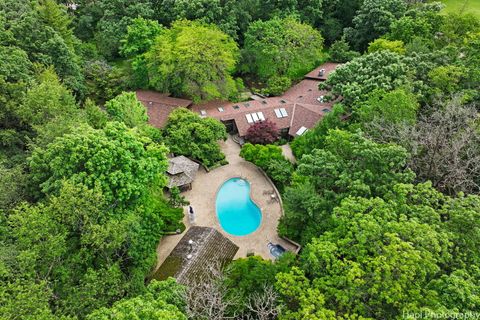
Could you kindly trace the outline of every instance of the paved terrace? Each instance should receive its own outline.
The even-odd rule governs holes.
[[[195,180],[192,184],[192,189],[182,194],[189,200],[195,211],[195,225],[215,228],[239,247],[239,249],[234,258],[246,257],[248,251],[252,251],[266,259],[273,259],[267,247],[268,241],[279,244],[293,252],[296,248],[288,242],[278,236],[277,231],[278,221],[281,215],[281,208],[278,202],[269,203],[270,195],[263,195],[264,190],[274,190],[268,179],[264,177],[257,167],[239,157],[240,147],[229,137],[226,142],[221,142],[222,150],[226,156],[229,164],[216,169],[208,173],[201,167]],[[261,224],[255,232],[246,236],[234,236],[224,232],[219,223],[216,215],[215,202],[217,190],[224,182],[230,178],[240,176],[250,181],[252,198],[262,211],[262,219]],[[158,261],[157,268],[161,265],[183,236],[183,234],[167,236],[162,238],[157,248]],[[187,209],[184,221],[188,229],[189,225]]]

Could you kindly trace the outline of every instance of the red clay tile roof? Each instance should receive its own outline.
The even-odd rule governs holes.
[[[168,96],[168,94],[145,90],[137,90],[136,93],[137,99],[144,104],[147,109],[147,113],[149,117],[149,123],[154,126],[160,128],[166,124],[168,117],[173,110],[178,107],[187,107],[191,105],[192,101],[184,99],[173,98]]]
[[[222,121],[234,120],[240,136],[244,136],[252,123],[248,123],[246,115],[251,113],[262,112],[263,116],[275,123],[279,129],[289,129],[289,134],[295,136],[296,132],[303,126],[310,130],[323,116],[326,109],[330,110],[334,102],[319,102],[319,98],[328,94],[328,92],[319,90],[317,85],[323,80],[339,65],[335,63],[325,63],[306,75],[304,79],[285,92],[282,96],[236,103],[217,100],[194,105],[189,108],[201,115],[215,118]],[[150,123],[161,128],[166,122],[171,111],[178,106],[191,106],[190,100],[172,98],[165,94],[148,91],[138,90],[137,95],[138,99],[146,105],[150,119]],[[285,108],[288,117],[279,118],[276,116],[275,109]],[[324,76],[318,77],[319,69],[325,69]]]
[[[143,101],[150,102],[150,101],[162,104],[165,104],[178,107],[187,107],[191,105],[192,101],[190,100],[171,97],[167,94],[149,90],[136,90],[137,100]]]
[[[336,63],[328,62],[321,65],[307,74],[304,78],[306,79],[310,79],[314,80],[321,81],[327,80],[329,74],[336,69],[336,67],[340,64]],[[322,75],[320,75],[320,70],[321,70],[324,69],[324,71]]]
[[[200,114],[204,110],[207,116],[216,118],[222,121],[234,120],[240,136],[244,136],[247,132],[248,128],[254,123],[248,123],[246,115],[252,113],[261,112],[265,118],[275,122],[279,129],[284,129],[289,128],[291,120],[291,116],[293,109],[293,103],[284,99],[281,97],[274,97],[260,100],[253,100],[245,102],[234,103],[221,101],[213,101],[206,103],[192,106],[191,110]],[[277,118],[274,109],[286,108],[288,117]],[[224,111],[219,111],[218,108],[223,108]]]
[[[322,109],[331,109],[331,107],[320,107],[309,105],[303,105],[296,103],[293,112],[293,117],[292,122],[289,129],[289,135],[294,137],[300,128],[303,127],[310,129],[314,127],[323,117],[326,112]]]

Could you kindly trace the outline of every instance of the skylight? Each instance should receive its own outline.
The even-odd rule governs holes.
[[[306,127],[302,126],[296,133],[296,135],[300,136],[304,134],[308,129]]]
[[[277,118],[282,118],[283,117],[279,109],[274,109],[275,115],[276,113]]]

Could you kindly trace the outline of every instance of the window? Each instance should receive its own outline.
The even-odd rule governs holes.
[[[222,107],[218,107],[218,111],[220,112],[224,112],[224,108]]]
[[[326,113],[332,111],[330,109],[326,108],[322,110],[322,111]]]
[[[257,113],[252,113],[251,115],[254,121],[255,122],[259,121],[259,117],[258,117]]]
[[[306,127],[302,126],[296,133],[296,135],[300,136],[304,134],[308,129]]]
[[[275,115],[276,113],[277,118],[282,118],[282,117],[281,113],[279,109],[274,109]]]
[[[285,108],[280,108],[280,112],[282,116],[282,117],[286,117],[288,116],[287,112]]]
[[[253,123],[254,121],[251,115],[252,114],[247,114],[245,115],[248,123]]]
[[[263,112],[258,112],[257,114],[259,119],[262,121],[265,121],[265,116],[264,118]]]

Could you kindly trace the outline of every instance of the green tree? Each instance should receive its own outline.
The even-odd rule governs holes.
[[[303,271],[296,267],[293,267],[289,272],[279,273],[277,276],[277,282],[276,286],[282,300],[286,308],[282,309],[280,314],[279,319],[288,320],[305,320],[309,319],[316,320],[333,320],[338,319],[335,315],[335,311],[329,310],[325,307],[325,298],[321,291],[311,286],[310,281],[305,275]],[[365,320],[369,319],[361,319]]]
[[[473,285],[472,281],[476,274],[475,268],[470,274],[465,270],[458,270],[452,273],[452,253],[457,252],[451,245],[451,234],[446,225],[444,215],[467,213],[459,207],[473,212],[478,205],[478,199],[452,198],[446,197],[426,183],[415,186],[407,184],[395,185],[383,200],[378,198],[347,198],[333,212],[335,227],[315,239],[304,249],[301,259],[301,269],[313,280],[310,286],[306,286],[303,290],[318,290],[324,294],[327,307],[342,314],[351,314],[376,319],[380,318],[401,319],[405,308],[410,308],[411,312],[426,310],[440,312],[452,305],[452,301],[458,302],[454,309],[462,305],[469,311],[478,305],[478,294],[474,293],[468,298],[464,296]],[[465,290],[452,290],[448,283],[464,283]],[[452,202],[464,204],[452,207]]]
[[[163,24],[168,25],[172,24],[174,21],[183,19],[192,20],[199,20],[206,23],[215,23],[220,24],[226,18],[223,15],[223,5],[220,0],[197,0],[185,1],[165,0],[161,0],[157,7],[160,9],[156,11],[159,19]],[[168,11],[164,9],[168,7]]]
[[[354,45],[354,48],[360,51],[364,51],[370,42],[386,34],[390,29],[391,23],[404,15],[407,8],[406,2],[403,0],[365,0],[353,20],[354,26],[345,30],[345,34],[349,42]]]
[[[124,92],[107,102],[106,101],[105,107],[106,111],[110,116],[112,120],[122,122],[130,128],[135,127],[140,127],[146,125],[148,118],[145,106],[139,101],[138,101],[134,92]]]
[[[282,19],[276,18],[266,21],[256,21],[250,25],[246,34],[244,48],[242,53],[243,57],[242,71],[254,74],[262,80],[266,81],[272,77],[286,76],[292,79],[299,78],[312,69],[319,63],[322,58],[323,40],[321,34],[310,26],[299,22],[291,17]]]
[[[332,93],[343,97],[343,102],[348,106],[365,100],[368,94],[377,89],[391,90],[399,87],[409,82],[409,78],[410,68],[404,57],[389,51],[379,51],[355,59],[339,67],[331,74],[326,82],[322,87],[331,87]]]
[[[2,281],[0,285],[0,317],[4,319],[46,320],[68,319],[62,317],[60,318],[55,316],[50,309],[48,302],[51,296],[51,292],[44,280],[38,283],[31,281],[20,280],[20,279],[14,282],[6,282]]]
[[[87,98],[84,105],[85,114],[86,118],[86,122],[92,127],[96,129],[99,129],[104,128],[108,120],[108,116],[105,111],[101,109],[91,100]]]
[[[245,160],[253,163],[265,171],[269,177],[273,180],[279,189],[283,190],[284,186],[289,184],[293,170],[293,166],[291,162],[285,158],[280,147],[273,145],[253,145],[249,143],[245,143],[242,148],[240,154]]]
[[[58,119],[61,121],[67,121],[68,118],[78,119],[79,110],[71,91],[64,87],[60,81],[53,68],[49,68],[38,75],[37,83],[31,86],[26,95],[24,101],[19,107],[17,112],[19,117],[23,123],[37,130],[49,123]]]
[[[434,94],[439,95],[450,95],[459,90],[459,86],[461,81],[465,76],[465,71],[460,67],[452,65],[445,66],[440,66],[433,69],[427,74],[431,82],[432,86],[432,90]]]
[[[150,20],[142,18],[137,18],[132,20],[132,22],[127,28],[127,32],[124,39],[120,40],[122,45],[120,49],[122,54],[127,57],[133,57],[137,55],[142,54],[146,52],[150,49],[154,42],[156,37],[162,32],[162,27],[158,22],[154,20]]]
[[[83,70],[86,81],[86,96],[98,104],[102,105],[109,100],[120,94],[123,90],[127,90],[130,85],[128,76],[126,75],[126,71],[116,66],[110,66],[105,60],[92,60],[85,62]]]
[[[28,194],[27,189],[27,175],[22,165],[17,165],[11,168],[7,167],[2,163],[0,163],[0,210],[6,210],[13,209],[16,205],[22,201],[26,200]]]
[[[311,154],[303,155],[294,174],[292,187],[287,188],[284,196],[285,214],[281,219],[279,230],[282,234],[306,243],[313,236],[328,230],[332,225],[331,215],[333,208],[337,206],[341,200],[349,196],[355,196],[372,197],[384,195],[397,183],[411,182],[415,175],[409,170],[405,168],[409,155],[405,149],[396,145],[388,144],[379,144],[367,139],[360,133],[352,133],[340,130],[330,130],[323,149],[314,149]]]
[[[45,24],[53,28],[57,33],[61,35],[66,44],[69,48],[74,49],[75,42],[76,40],[74,36],[73,31],[71,27],[71,19],[67,12],[65,7],[59,4],[53,0],[41,0],[37,2],[40,4],[37,7],[38,14],[41,20],[43,20]]]
[[[369,44],[368,48],[368,52],[370,53],[378,51],[387,50],[401,55],[406,53],[406,49],[404,48],[404,44],[402,41],[398,40],[392,41],[381,38],[379,38]]]
[[[341,39],[336,41],[331,45],[330,50],[330,58],[333,62],[344,63],[349,61],[359,56],[360,55],[358,52],[351,50],[350,46],[347,41],[343,40],[345,39]]]
[[[22,0],[18,1],[10,0],[5,0],[0,5],[0,13],[8,22],[8,32],[12,35],[13,39],[10,45],[20,48],[26,52],[30,61],[45,66],[53,66],[60,79],[65,83],[68,88],[74,91],[77,95],[82,96],[84,88],[83,77],[80,69],[79,58],[72,45],[73,39],[68,24],[69,19],[65,11],[53,1],[42,1],[42,2]],[[17,12],[22,12],[21,16]]]
[[[177,187],[173,187],[170,189],[169,204],[173,206],[173,207],[180,208],[186,205],[190,204],[190,202],[186,200],[184,196],[181,195],[181,192],[179,188]]]
[[[84,20],[78,25],[77,30],[81,28],[89,29],[94,32],[95,41],[99,50],[102,55],[108,58],[118,57],[121,45],[121,41],[127,33],[127,29],[134,19],[139,18],[150,19],[154,14],[152,1],[148,0],[131,1],[129,0],[118,0],[114,1],[102,0],[93,4],[86,2],[82,5],[86,8],[83,8],[81,3],[79,7],[89,13],[84,15]]]
[[[228,296],[237,301],[235,310],[237,314],[248,312],[246,306],[251,300],[265,292],[269,288],[274,286],[276,281],[275,277],[278,273],[288,271],[290,265],[292,265],[295,258],[294,254],[286,253],[277,260],[273,262],[262,258],[258,256],[253,256],[234,260],[226,267],[224,284],[227,288]]]
[[[135,18],[127,28],[127,33],[121,41],[121,46],[120,50],[122,55],[130,59],[131,64],[131,68],[134,74],[131,76],[132,85],[135,87],[147,88],[149,83],[148,68],[145,53],[150,50],[155,41],[156,37],[160,35],[164,30],[162,26],[157,21],[140,18]]]
[[[184,313],[184,302],[182,299],[182,294],[183,288],[175,282],[174,278],[170,278],[162,282],[154,281],[147,287],[147,292],[140,296],[130,298],[126,298],[118,301],[110,308],[103,308],[95,311],[86,317],[87,320],[112,320],[116,319],[123,320],[137,319],[154,320],[187,320],[187,316]]]
[[[309,154],[315,149],[319,149],[324,148],[329,129],[341,129],[347,127],[347,121],[342,120],[345,110],[342,104],[335,104],[331,112],[325,115],[317,125],[303,134],[303,135],[295,138],[290,144],[293,152],[297,159],[299,159],[305,154]]]
[[[419,104],[415,96],[410,92],[404,89],[396,89],[389,92],[382,90],[374,91],[369,95],[367,100],[357,105],[354,110],[354,117],[359,123],[359,127],[370,137],[379,139],[394,127],[406,127],[415,125],[417,118],[417,112],[419,108]]]
[[[77,183],[81,183],[92,188],[96,186],[100,187],[108,200],[120,206],[130,204],[144,194],[149,186],[156,185],[162,185],[165,181],[164,172],[167,166],[166,155],[166,149],[141,136],[133,130],[129,130],[124,124],[114,122],[107,124],[103,130],[94,129],[85,125],[79,127],[71,133],[58,138],[44,149],[38,148],[34,150],[30,159],[30,165],[32,184],[36,187],[37,191],[47,195],[58,191],[61,185],[61,179],[65,178]]]
[[[412,11],[413,15],[407,15],[398,19],[393,21],[390,27],[390,31],[385,37],[391,40],[397,40],[407,44],[418,38],[424,39],[425,42],[432,38],[433,34],[440,24],[440,16],[433,12],[422,14],[420,10],[417,11]],[[432,17],[437,17],[437,21],[433,21]]]
[[[212,166],[224,160],[225,157],[220,148],[218,142],[227,138],[225,126],[217,120],[212,118],[202,118],[197,114],[185,108],[178,108],[171,113],[164,129],[165,144],[169,147],[170,151],[178,155],[184,155],[200,161],[207,167]]]
[[[231,75],[234,72],[238,56],[238,48],[234,41],[215,26],[183,20],[175,22],[170,28],[157,37],[151,49],[146,55],[150,85],[161,92],[170,92],[176,95],[186,95],[192,97],[194,101],[218,99],[231,97],[237,95],[237,85]]]
[[[240,154],[240,156],[247,161],[251,162],[260,167],[265,169],[268,165],[271,160],[286,160],[282,153],[282,149],[278,146],[274,145],[254,145],[249,143],[245,143],[242,147]]]

